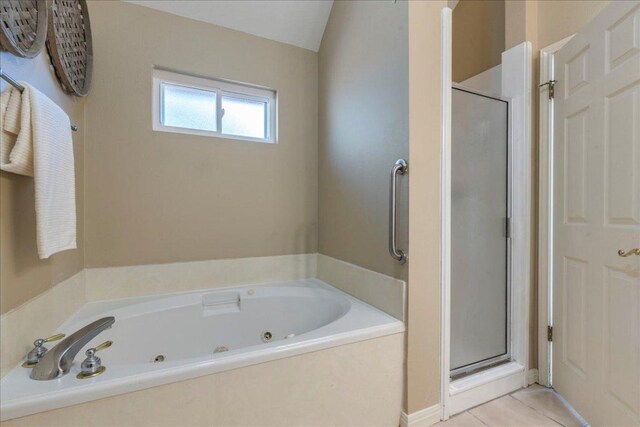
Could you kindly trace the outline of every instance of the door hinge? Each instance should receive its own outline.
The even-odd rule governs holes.
[[[548,326],[547,329],[547,338],[548,342],[552,342],[553,340],[553,328],[552,326]]]
[[[553,79],[546,82],[538,86],[541,87],[548,86],[548,96],[549,100],[550,100],[554,99],[555,91],[555,86],[557,82],[558,81]]]

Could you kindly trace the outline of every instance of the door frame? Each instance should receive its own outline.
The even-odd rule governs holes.
[[[533,67],[531,43],[526,42],[502,53],[503,76],[501,96],[511,99],[511,133],[512,149],[510,155],[512,169],[510,179],[512,187],[512,217],[522,220],[512,221],[511,298],[511,346],[512,362],[497,366],[455,381],[450,381],[450,310],[451,266],[450,262],[451,238],[451,105],[452,79],[451,75],[452,59],[452,10],[444,7],[441,16],[441,136],[440,141],[441,163],[441,250],[441,361],[441,419],[446,420],[452,415],[523,387],[529,385],[529,367],[530,293],[532,262],[531,234],[532,190],[531,127]]]
[[[538,153],[539,157],[538,198],[538,323],[538,383],[547,387],[552,387],[552,349],[551,343],[548,339],[548,327],[553,325],[552,276],[553,220],[553,129],[553,101],[548,101],[548,86],[539,86],[555,78],[554,59],[554,54],[575,36],[573,35],[540,50],[540,68],[538,85],[539,105],[539,142]]]
[[[440,362],[441,397],[440,398],[441,420],[449,420],[450,374],[450,318],[449,314],[450,304],[450,260],[449,253],[451,245],[450,221],[451,215],[451,157],[452,77],[452,9],[445,7],[441,13],[441,123],[440,157],[441,186],[440,191],[441,241],[440,274],[441,290],[440,313],[441,317]]]

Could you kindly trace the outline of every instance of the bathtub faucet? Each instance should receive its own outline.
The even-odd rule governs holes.
[[[60,341],[57,345],[47,352],[33,368],[31,372],[30,377],[35,380],[51,380],[62,376],[68,373],[77,354],[86,344],[103,331],[111,327],[115,321],[114,317],[108,316],[95,321],[84,327]]]

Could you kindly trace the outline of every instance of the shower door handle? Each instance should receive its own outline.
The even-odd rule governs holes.
[[[406,253],[402,250],[397,248],[397,211],[396,207],[397,199],[397,175],[404,175],[407,171],[408,167],[407,162],[403,159],[399,159],[392,168],[391,173],[390,203],[389,226],[389,252],[393,258],[403,264],[406,262],[407,258]]]

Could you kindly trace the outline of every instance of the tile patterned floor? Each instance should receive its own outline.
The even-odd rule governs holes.
[[[549,426],[554,427],[560,426],[569,427],[582,427],[582,423],[577,419],[553,390],[536,384],[524,389],[520,390],[510,395],[502,397],[459,414],[445,422],[441,422],[435,425],[441,427],[543,427]]]

